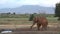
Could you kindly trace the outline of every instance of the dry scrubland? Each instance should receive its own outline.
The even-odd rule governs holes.
[[[48,28],[46,31],[37,31],[36,24],[32,30],[30,28],[31,24],[32,26],[32,21],[28,21],[28,18],[0,18],[0,30],[3,29],[12,29],[14,31],[13,34],[41,34],[39,33],[44,34],[60,34],[60,21],[57,21],[57,18],[51,17],[53,18],[47,18],[49,23]],[[8,33],[11,34],[13,33]]]

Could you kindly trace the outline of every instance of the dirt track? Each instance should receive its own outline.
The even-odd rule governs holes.
[[[60,34],[60,32],[54,31],[22,31],[18,32],[8,33],[9,34]]]
[[[23,30],[27,31],[28,30],[29,32],[30,28],[31,25],[0,25],[0,29],[13,29],[18,30],[22,31],[20,30],[24,31]],[[60,25],[48,25],[48,30],[46,31],[60,31]],[[32,30],[35,31],[33,30],[37,30],[37,29],[36,25],[35,25]]]
[[[48,25],[48,29],[45,31],[40,31],[42,30],[38,31],[37,32],[36,24],[33,29],[30,29],[30,26],[32,25],[0,25],[0,29],[12,29],[13,30],[13,34],[40,34],[38,33],[45,34],[59,34],[60,30],[60,25]],[[10,34],[12,34],[11,32]]]

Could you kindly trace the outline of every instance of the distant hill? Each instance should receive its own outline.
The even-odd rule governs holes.
[[[35,5],[25,5],[15,8],[8,8],[0,9],[0,13],[9,12],[14,12],[18,14],[23,13],[33,13],[46,12],[48,14],[54,14],[54,7],[46,7]]]

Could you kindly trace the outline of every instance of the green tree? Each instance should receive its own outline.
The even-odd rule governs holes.
[[[7,15],[11,14],[12,13],[8,12]]]
[[[13,12],[13,16],[14,15],[17,13]]]
[[[55,17],[59,17],[58,20],[60,20],[60,3],[56,3],[55,13]]]
[[[34,14],[31,14],[29,20],[30,21],[32,21],[34,17]]]
[[[32,21],[33,19],[36,15],[36,13],[30,15],[29,21]]]

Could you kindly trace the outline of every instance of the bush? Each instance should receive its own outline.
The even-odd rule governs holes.
[[[32,21],[34,17],[34,14],[31,14],[29,20],[30,21]]]

